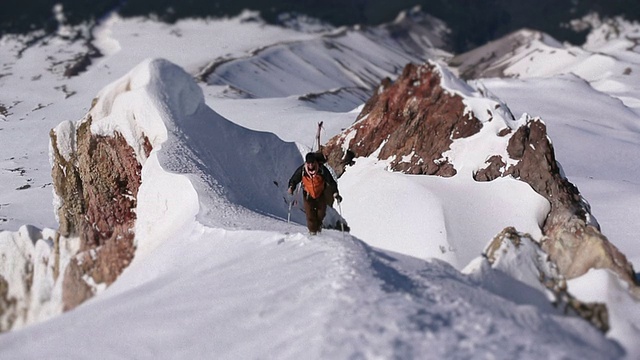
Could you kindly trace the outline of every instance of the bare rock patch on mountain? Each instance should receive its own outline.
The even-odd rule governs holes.
[[[342,174],[354,158],[374,156],[382,160],[388,160],[390,170],[411,174],[436,175],[446,177],[456,176],[459,170],[455,162],[447,155],[455,141],[472,138],[488,123],[502,120],[501,130],[490,136],[504,138],[504,149],[490,151],[483,155],[486,161],[473,171],[475,181],[491,181],[501,177],[509,176],[527,183],[535,191],[549,201],[551,209],[542,227],[541,245],[558,267],[560,273],[568,278],[578,277],[593,268],[607,268],[631,285],[632,292],[638,294],[637,280],[631,262],[601,233],[597,223],[591,214],[589,206],[577,189],[561,172],[544,123],[540,119],[527,117],[518,121],[501,117],[497,110],[504,104],[482,110],[490,115],[479,114],[467,105],[472,99],[445,86],[443,71],[433,63],[420,65],[408,64],[397,80],[384,79],[377,91],[368,101],[354,124],[342,133],[329,140],[324,150],[328,161],[338,174]],[[466,149],[464,156],[476,155],[482,149]],[[502,114],[512,114],[506,108]],[[451,81],[451,74],[447,74],[447,81]]]
[[[341,174],[344,170],[344,166],[350,159],[343,160],[345,154],[341,150],[344,145],[348,146],[350,157],[367,157],[379,150],[378,158],[385,159],[394,156],[391,166],[391,170],[414,174],[437,175],[447,177],[454,176],[456,171],[452,164],[441,155],[450,148],[453,140],[473,135],[482,128],[482,123],[476,118],[465,111],[465,107],[459,95],[450,93],[440,86],[439,76],[430,65],[419,66],[408,64],[399,79],[393,83],[388,78],[383,81],[375,94],[368,100],[353,126],[341,135],[333,138],[325,145],[329,163]]]
[[[95,284],[112,284],[134,257],[134,233],[136,198],[141,181],[141,165],[137,159],[133,149],[117,131],[113,137],[95,135],[90,132],[91,115],[71,131],[71,143],[75,144],[75,151],[64,155],[58,146],[59,140],[56,130],[51,132],[52,153],[53,157],[52,174],[55,192],[60,199],[57,213],[60,225],[59,233],[63,238],[80,237],[80,250],[73,258],[65,273],[63,299],[71,299],[69,304],[64,304],[67,309],[76,306],[92,294],[87,288],[86,281],[82,280],[84,276],[90,277]],[[151,149],[149,144],[147,149],[147,156]]]

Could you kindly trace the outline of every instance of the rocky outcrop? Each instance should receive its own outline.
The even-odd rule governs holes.
[[[569,293],[565,277],[560,274],[556,265],[530,235],[518,232],[513,227],[508,227],[498,234],[488,245],[483,255],[483,260],[488,262],[491,268],[501,271],[535,288],[546,290],[552,300],[552,304],[565,314],[581,317],[603,332],[607,332],[610,327],[608,310],[605,304],[596,302],[586,303],[579,300]],[[515,274],[510,272],[515,268],[519,269]]]
[[[83,278],[86,272],[86,271],[81,268],[77,259],[72,259],[66,268],[63,276],[61,280],[62,282],[62,301],[63,311],[71,310],[90,298],[94,296],[94,290]]]
[[[455,175],[456,171],[452,164],[441,155],[449,149],[453,140],[470,136],[478,132],[482,127],[482,123],[472,114],[467,112],[460,96],[446,91],[440,84],[440,78],[433,65],[427,64],[419,66],[408,63],[399,79],[393,83],[388,78],[383,80],[377,92],[368,100],[354,125],[342,134],[330,140],[324,150],[330,165],[341,175],[345,167],[353,157],[366,157],[379,150],[378,158],[385,159],[395,157],[389,166],[393,170],[413,174],[437,175],[447,177]]]
[[[95,284],[112,284],[134,257],[134,232],[136,197],[141,181],[141,166],[132,148],[117,131],[113,136],[100,136],[92,134],[90,129],[92,120],[89,116],[77,126],[70,142],[76,145],[73,152],[63,154],[56,131],[51,132],[52,155],[53,159],[52,174],[55,191],[60,200],[57,212],[60,225],[59,233],[63,237],[80,237],[80,250],[71,260],[64,274],[63,290],[64,307],[67,311],[93,295],[83,276],[89,276]],[[147,139],[145,151],[149,154],[151,147]]]
[[[329,141],[324,150],[329,163],[340,175],[355,157],[366,157],[374,154],[380,159],[390,160],[389,166],[391,170],[412,174],[425,174],[449,177],[457,174],[456,166],[445,154],[456,140],[470,137],[478,133],[485,125],[465,102],[469,99],[443,86],[442,71],[430,63],[418,66],[410,64],[405,67],[402,76],[393,83],[388,79],[383,80],[378,90],[365,105],[357,120],[351,127]],[[500,153],[486,153],[486,164],[478,167],[473,174],[475,181],[491,181],[499,177],[510,176],[525,182],[550,202],[551,208],[543,227],[542,247],[557,265],[560,273],[568,278],[580,276],[592,268],[606,268],[614,272],[637,290],[637,282],[631,263],[600,231],[597,223],[590,214],[589,206],[576,187],[563,176],[556,161],[552,144],[547,134],[546,127],[541,120],[528,118],[517,122],[512,119],[502,119],[503,125],[495,126],[497,108],[503,104],[496,103],[495,107],[484,109],[490,116],[485,122],[494,122],[491,129],[501,129],[490,135],[505,139],[506,149]],[[506,109],[504,114],[512,116]]]
[[[489,159],[486,168],[480,169],[476,174],[476,181],[489,181],[502,176],[512,176],[527,183],[537,192],[549,201],[551,208],[543,227],[544,238],[541,243],[543,248],[558,266],[562,274],[569,278],[580,276],[592,268],[605,268],[613,271],[630,284],[637,284],[633,267],[623,254],[601,233],[598,225],[591,215],[589,205],[581,196],[578,189],[562,175],[555,158],[553,146],[547,134],[545,123],[539,120],[534,120],[517,129],[509,141],[507,151],[510,158],[518,161],[508,168],[498,155]]]

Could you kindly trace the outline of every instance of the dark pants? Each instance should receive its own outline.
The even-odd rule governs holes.
[[[337,192],[337,189],[333,187],[328,184],[325,184],[325,188],[323,194],[325,198],[326,205],[333,207],[334,199],[334,198],[333,194]]]
[[[306,216],[307,222],[307,226],[310,233],[316,233],[321,230],[322,222],[325,216],[326,212],[326,206],[327,206],[325,197],[321,196],[317,199],[313,199],[305,196],[304,201],[304,205]]]

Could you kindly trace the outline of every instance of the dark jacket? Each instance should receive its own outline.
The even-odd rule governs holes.
[[[330,172],[324,165],[320,165],[318,170],[325,182],[325,191],[330,190],[332,195],[338,192],[337,184]],[[290,179],[288,184],[290,189],[295,189],[296,185],[301,182],[304,170],[304,163],[296,170]],[[305,199],[307,198],[307,194],[303,186],[303,194]]]

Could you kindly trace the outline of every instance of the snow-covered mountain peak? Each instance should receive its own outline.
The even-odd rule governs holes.
[[[466,79],[486,77],[519,76],[509,71],[512,64],[521,60],[531,59],[549,54],[554,54],[564,48],[562,44],[550,36],[542,32],[528,29],[522,29],[505,36],[464,54],[457,55],[450,60],[449,64],[455,68],[460,77]],[[552,67],[558,65],[550,64],[546,64]]]
[[[505,126],[514,129],[526,123],[531,118],[525,114],[517,121],[507,105],[501,100],[493,94],[480,82],[472,83],[467,82],[458,77],[451,68],[441,63],[435,62],[430,62],[440,77],[441,85],[445,91],[453,95],[457,94],[465,105],[465,115],[476,118],[484,125],[493,120],[496,119],[498,133]]]

